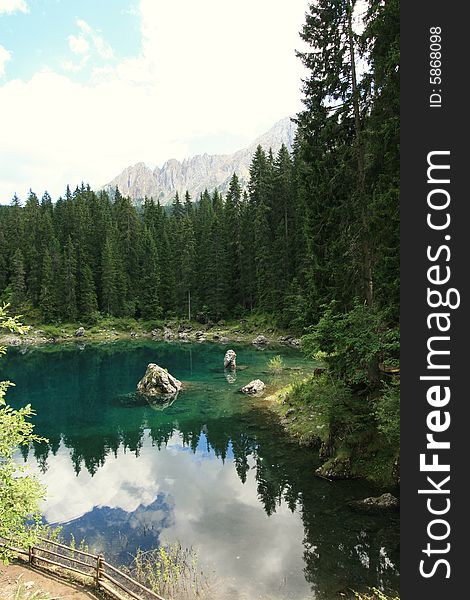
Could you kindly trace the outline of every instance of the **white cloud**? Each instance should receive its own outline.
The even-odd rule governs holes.
[[[241,484],[232,461],[223,462],[212,454],[203,458],[188,451],[181,451],[181,436],[175,432],[167,446],[157,451],[146,433],[138,459],[133,453],[118,449],[116,458],[110,454],[92,477],[84,468],[76,477],[70,459],[70,450],[62,445],[56,455],[48,457],[48,470],[42,475],[32,455],[28,461],[33,470],[47,487],[48,497],[43,513],[49,522],[65,522],[82,516],[97,506],[115,507],[132,514],[141,505],[145,507],[153,503],[158,494],[162,494],[172,510],[172,517],[161,534],[161,539],[171,542],[179,540],[186,546],[196,548],[203,564],[213,570],[224,583],[243,582],[243,597],[256,598],[265,595],[274,598],[286,597],[279,590],[282,574],[287,574],[290,581],[307,594],[309,587],[304,578],[303,544],[304,530],[300,512],[292,513],[283,501],[271,517],[266,514],[259,498],[253,460],[249,459],[250,466],[245,484]],[[154,513],[150,525],[160,526],[161,514]]]
[[[89,49],[89,44],[87,40],[81,35],[76,36],[74,35],[69,35],[68,40],[69,47],[71,51],[75,54],[83,55],[88,53]]]
[[[85,21],[81,19],[77,19],[77,24],[80,29],[85,33],[91,33],[92,29],[89,24]]]
[[[94,46],[100,57],[104,59],[109,59],[113,58],[114,54],[112,47],[104,41],[102,37],[93,32],[91,35]]]
[[[2,77],[5,73],[5,66],[8,61],[11,60],[11,53],[5,48],[0,44],[0,77]]]
[[[107,60],[113,58],[114,54],[113,50],[109,44],[85,21],[81,19],[77,19],[76,23],[80,30],[80,35],[69,35],[68,39],[69,47],[73,53],[83,55],[90,55],[91,45],[100,57]]]
[[[305,1],[241,0],[235,5],[228,0],[176,0],[164,3],[151,0],[140,0],[142,48],[139,56],[96,68],[89,84],[81,84],[50,70],[39,71],[27,82],[11,81],[0,87],[0,166],[0,202],[8,202],[15,191],[23,198],[31,186],[39,195],[46,187],[54,197],[62,194],[68,181],[72,186],[83,180],[95,187],[105,184],[127,166],[142,161],[154,166],[171,157],[182,159],[188,155],[191,141],[197,137],[227,136],[227,140],[244,139],[247,144],[281,118],[300,109],[302,65],[293,51],[301,45],[298,33],[304,21]],[[113,50],[88,23],[81,19],[77,21],[79,33],[102,58],[110,58]],[[69,72],[80,69],[79,65],[69,63]],[[228,144],[224,152],[231,152],[239,149]]]
[[[16,11],[20,11],[25,13],[29,11],[28,6],[25,0],[0,0],[0,14],[5,13],[10,14]]]

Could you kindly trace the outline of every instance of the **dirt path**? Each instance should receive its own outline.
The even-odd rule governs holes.
[[[40,591],[47,592],[49,600],[97,600],[99,596],[96,596],[82,584],[73,582],[67,582],[57,577],[52,573],[37,570],[27,564],[23,564],[19,562],[5,566],[0,563],[0,600],[13,600],[20,584],[23,593],[18,596],[18,600],[28,600]]]

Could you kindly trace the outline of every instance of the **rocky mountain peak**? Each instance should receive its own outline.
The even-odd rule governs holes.
[[[206,188],[210,191],[217,189],[223,193],[227,191],[231,177],[235,172],[239,177],[242,183],[247,183],[249,176],[249,167],[256,149],[260,145],[267,151],[271,148],[275,156],[283,144],[292,152],[296,126],[290,118],[286,117],[278,122],[268,131],[256,139],[247,147],[232,154],[222,155],[210,155],[206,153],[185,159],[181,162],[173,158],[166,161],[162,167],[156,167],[152,170],[145,163],[141,162],[127,168],[103,188],[113,192],[117,187],[123,196],[129,196],[137,202],[145,197],[152,197],[164,204],[170,204],[177,191],[182,198],[187,189],[193,199],[197,199]]]

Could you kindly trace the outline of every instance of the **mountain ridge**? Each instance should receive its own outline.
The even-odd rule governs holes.
[[[292,152],[296,126],[288,116],[273,124],[272,128],[257,138],[246,147],[231,154],[198,154],[180,161],[173,158],[166,160],[161,167],[156,166],[153,170],[142,161],[125,168],[122,172],[102,188],[112,193],[117,187],[121,194],[137,202],[146,197],[152,197],[163,205],[169,204],[177,192],[182,198],[187,190],[195,201],[207,188],[210,192],[217,189],[224,194],[227,190],[233,173],[237,174],[243,187],[247,184],[249,177],[249,167],[257,147],[260,145],[267,151],[270,147],[275,155],[283,144]]]

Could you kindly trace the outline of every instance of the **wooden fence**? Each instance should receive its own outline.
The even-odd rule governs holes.
[[[40,545],[31,547],[26,550],[15,547],[10,540],[0,539],[0,545],[20,555],[27,556],[30,564],[36,567],[58,567],[91,579],[93,584],[98,590],[102,590],[118,600],[127,600],[131,598],[135,600],[164,600],[163,598],[128,575],[107,562],[102,554],[94,554],[47,539],[40,537]],[[56,575],[61,575],[60,571],[54,571]]]

